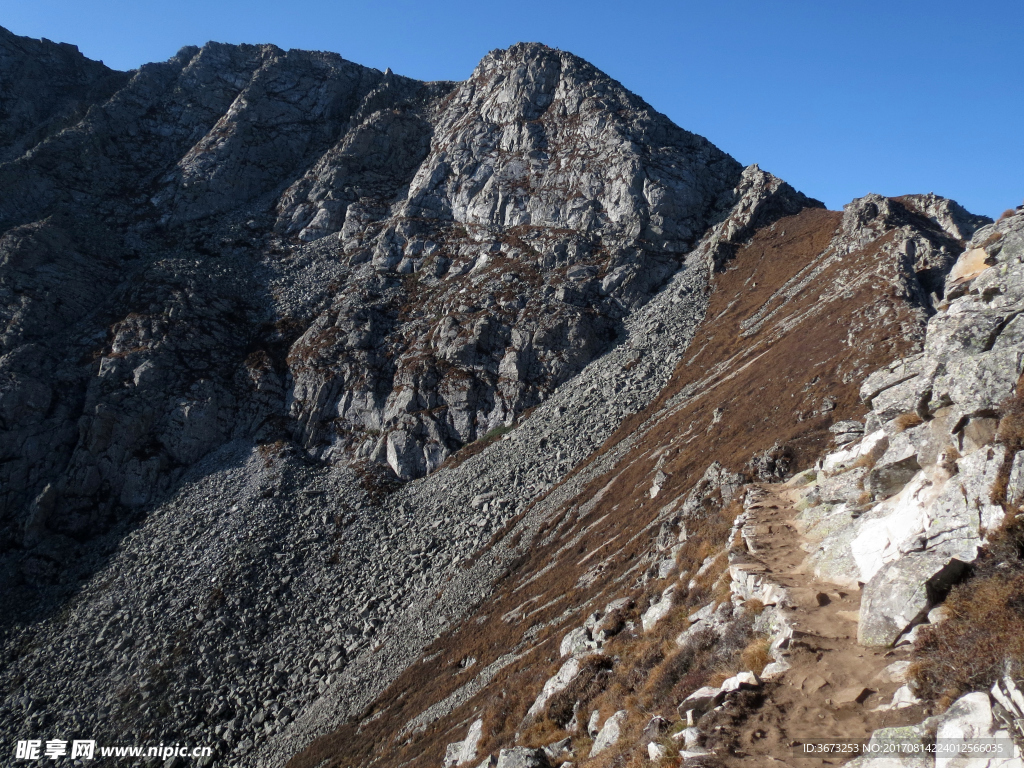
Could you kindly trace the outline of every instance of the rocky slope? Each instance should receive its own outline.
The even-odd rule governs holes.
[[[575,56],[531,43],[489,53],[465,83],[424,83],[358,66],[332,54],[211,43],[130,73],[115,73],[61,45],[0,34],[0,419],[0,576],[5,596],[0,727],[6,741],[33,737],[214,745],[208,765],[433,764],[538,744],[569,723],[534,698],[567,657],[598,680],[570,712],[609,723],[603,761],[640,742],[633,695],[669,719],[678,701],[733,663],[754,618],[744,606],[696,619],[716,639],[690,674],[654,696],[629,661],[638,627],[682,630],[674,606],[696,610],[721,601],[719,576],[746,481],[774,482],[815,463],[835,434],[856,436],[868,405],[868,433],[912,407],[982,446],[995,395],[969,404],[973,375],[995,394],[1010,394],[1021,362],[1012,352],[1011,309],[981,313],[1001,341],[983,365],[952,343],[981,326],[973,310],[945,328],[990,255],[962,249],[984,221],[942,197],[864,197],[833,213],[756,166],[744,168]],[[845,543],[888,510],[897,485],[929,466],[920,446],[892,433],[883,463],[850,477],[825,469],[813,488],[879,496],[871,515],[827,506],[828,534]],[[846,563],[824,539],[820,563]],[[1000,286],[969,300],[991,303],[1010,291]]]
[[[940,202],[926,197],[892,200],[871,196],[850,204],[842,214],[810,209],[763,228],[736,251],[712,281],[705,318],[656,399],[636,416],[626,418],[609,439],[526,513],[517,530],[488,549],[487,561],[510,564],[495,592],[437,641],[362,716],[293,760],[292,766],[316,765],[327,757],[341,764],[436,764],[477,719],[483,723],[476,754],[481,757],[516,744],[534,747],[571,735],[557,719],[531,732],[530,709],[548,676],[553,680],[565,662],[563,642],[582,624],[589,639],[603,637],[613,676],[581,696],[580,725],[596,709],[598,725],[626,706],[619,754],[635,748],[650,714],[678,720],[675,705],[728,663],[745,618],[725,616],[717,625],[721,642],[708,670],[690,670],[653,700],[642,699],[653,670],[632,668],[632,659],[653,641],[642,630],[652,618],[676,617],[663,625],[672,638],[686,627],[685,616],[707,606],[724,567],[718,548],[728,549],[729,523],[720,523],[744,478],[771,481],[813,464],[832,442],[831,426],[863,414],[859,384],[877,365],[920,349],[932,309],[924,283],[949,270],[961,248],[954,234],[924,214]],[[608,372],[601,359],[588,368],[613,379],[631,377],[617,360]],[[575,734],[576,759],[585,759],[595,732]],[[355,715],[327,695],[327,712]],[[703,263],[718,233],[712,232],[697,253]],[[601,627],[603,615],[619,616],[611,627]],[[676,651],[663,649],[661,662],[669,664]],[[353,667],[372,662],[364,656]]]

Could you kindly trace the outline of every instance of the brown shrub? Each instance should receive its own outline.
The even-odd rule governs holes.
[[[560,740],[569,735],[566,731],[547,718],[540,718],[525,729],[522,733],[518,741],[521,745],[534,748],[539,748]]]
[[[741,661],[746,669],[760,675],[764,668],[773,660],[770,654],[770,647],[771,641],[767,637],[759,636],[751,640],[741,653]]]
[[[1012,520],[995,534],[980,554],[973,574],[963,583],[954,587],[945,603],[950,612],[949,619],[924,630],[915,646],[910,673],[923,696],[946,705],[965,692],[988,689],[1002,674],[1024,675],[1024,589],[1024,521]]]
[[[897,416],[893,421],[894,426],[898,432],[901,432],[921,424],[923,420],[920,415],[915,412],[907,412]]]
[[[728,601],[731,596],[731,581],[728,575],[722,575],[715,583],[712,592],[712,596],[716,602],[721,603]]]
[[[706,629],[691,636],[683,647],[667,657],[651,671],[639,697],[641,705],[646,709],[673,707],[688,694],[700,687],[711,670],[714,660],[713,654],[718,642],[718,636],[714,631]]]
[[[718,671],[720,672],[715,672],[710,675],[707,680],[707,685],[714,687],[720,686],[730,677],[729,673]]]
[[[612,661],[606,656],[589,656],[581,664],[579,673],[566,689],[552,696],[546,711],[546,718],[560,728],[567,727],[573,716],[578,701],[581,710],[605,690],[611,677]]]
[[[522,691],[517,688],[508,688],[495,697],[491,699],[482,719],[482,731],[489,741],[493,741],[500,745],[500,735],[514,729],[523,716],[527,708],[522,696]]]
[[[665,703],[673,689],[691,670],[698,655],[697,651],[688,647],[684,647],[664,660],[651,671],[646,684],[641,691],[640,699],[645,708],[655,708]],[[675,702],[668,701],[668,705],[672,706]]]
[[[869,468],[874,467],[875,461],[869,454],[864,454],[859,457],[846,468],[850,470],[860,468]]]
[[[1000,409],[1003,415],[998,426],[996,436],[997,441],[1014,450],[1020,450],[1024,443],[1024,398],[1020,390],[1021,381],[1017,383],[1018,393],[1001,404]]]
[[[1012,216],[1016,214],[1016,209],[1006,209],[999,217],[998,221],[1001,221]]]
[[[623,678],[626,689],[631,693],[640,691],[654,668],[665,659],[665,651],[661,642],[649,642],[638,645],[630,657],[619,657],[623,660],[619,662],[625,667],[620,674]]]
[[[996,441],[1006,447],[1006,456],[991,489],[991,501],[1006,508],[1006,495],[1014,454],[1024,449],[1024,386],[1024,376],[1016,383],[1015,394],[1000,404],[1001,417],[996,432]]]
[[[752,615],[757,616],[763,612],[766,606],[760,599],[753,598],[745,601],[744,606]]]
[[[754,616],[747,614],[739,618],[735,618],[726,624],[715,647],[715,653],[718,660],[729,661],[746,647],[752,635]]]

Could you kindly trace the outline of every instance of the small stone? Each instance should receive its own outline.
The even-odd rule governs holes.
[[[600,714],[599,710],[593,710],[587,724],[587,732],[592,738],[596,738],[599,732]]]
[[[840,706],[853,703],[862,703],[872,692],[871,690],[862,686],[852,686],[840,690],[835,695],[831,697],[833,704]]]

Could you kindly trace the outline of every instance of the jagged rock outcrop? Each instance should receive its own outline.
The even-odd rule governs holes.
[[[340,462],[370,458],[406,480],[434,470],[458,448],[515,419],[618,340],[623,317],[651,297],[711,224],[765,202],[788,212],[811,202],[766,174],[742,174],[739,165],[701,138],[686,133],[577,57],[533,44],[490,54],[466,84],[422,83],[353,64],[331,54],[210,43],[126,76],[74,59],[91,106],[77,123],[37,123],[31,152],[18,150],[27,137],[12,126],[0,175],[5,193],[0,209],[8,293],[6,343],[9,403],[45,401],[40,377],[65,382],[46,404],[12,414],[4,499],[7,546],[18,545],[26,522],[77,538],[159,498],[200,458],[234,438],[295,438],[316,458]],[[67,59],[66,49],[7,36],[12,82],[33,83],[26,57]],[[87,85],[94,81],[121,85],[109,98]],[[42,100],[39,109],[56,113],[72,108]]]
[[[944,301],[929,321],[923,351],[869,375],[861,388],[861,397],[872,409],[866,420],[867,436],[822,460],[818,485],[806,494],[812,505],[804,514],[806,523],[820,543],[813,557],[818,574],[841,583],[864,584],[859,633],[861,643],[889,645],[922,620],[975,557],[987,533],[997,529],[1005,515],[1003,503],[1020,497],[1020,476],[1011,470],[1022,461],[997,438],[997,418],[1016,389],[1024,364],[1019,325],[1024,299],[1024,217],[1018,214],[977,230],[945,282]]]
[[[0,163],[17,158],[39,143],[43,138],[77,122],[91,106],[107,99],[129,79],[129,74],[112,70],[101,63],[85,58],[74,45],[20,37],[0,28],[0,130]]]
[[[704,140],[682,131],[578,58],[539,46],[519,46],[487,56],[470,79],[454,90],[435,120],[430,147],[401,200],[373,211],[341,189],[333,189],[334,202],[313,214],[317,232],[301,231],[300,238],[339,231],[340,246],[355,269],[353,279],[291,349],[289,413],[301,427],[300,439],[315,456],[351,454],[387,462],[401,478],[419,477],[437,467],[460,446],[514,420],[615,342],[623,316],[650,298],[710,224],[727,215],[743,215],[736,201],[753,182],[740,179],[738,166]],[[367,303],[366,283],[396,273],[415,286],[416,311],[403,329],[399,320],[409,296]],[[768,176],[751,172],[762,186],[746,196],[793,212],[811,202]],[[325,186],[353,183],[327,157],[314,169],[310,195],[326,195]],[[313,203],[296,203],[281,215],[290,220],[313,210]]]

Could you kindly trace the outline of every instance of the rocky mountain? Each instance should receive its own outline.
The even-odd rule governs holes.
[[[0,33],[0,581],[3,591],[0,727],[5,743],[34,738],[212,746],[195,764],[224,766],[447,765],[496,760],[499,766],[657,758],[679,762],[667,730],[701,708],[675,709],[726,671],[757,675],[704,697],[714,708],[686,738],[684,759],[730,764],[780,749],[786,686],[806,671],[790,646],[800,591],[844,589],[866,645],[898,643],[965,576],[1021,499],[1017,445],[997,436],[1023,364],[1014,332],[1021,214],[993,224],[936,195],[866,196],[834,213],[758,167],[744,167],[574,55],[530,43],[487,54],[465,83],[425,83],[353,64],[334,54],[210,43],[129,73],[114,72],[65,45]],[[928,714],[908,687],[914,706],[841,721],[851,739]],[[760,717],[775,736],[757,740],[743,718]],[[750,650],[760,641],[774,654],[757,664]],[[744,690],[743,714],[722,719]],[[849,637],[836,658],[858,652]]]

